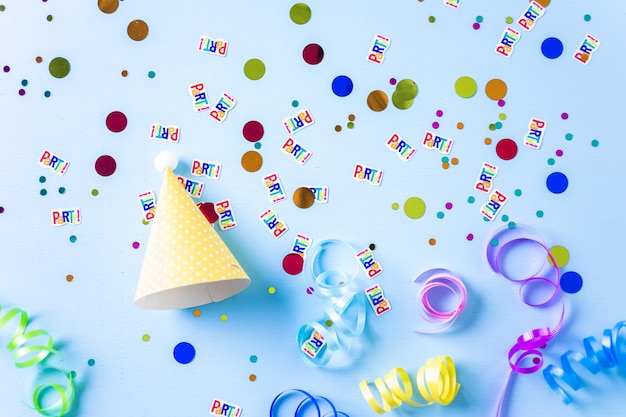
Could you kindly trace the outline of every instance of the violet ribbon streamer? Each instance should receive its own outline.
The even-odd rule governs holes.
[[[493,271],[501,275],[511,281],[520,283],[520,296],[523,302],[532,307],[540,307],[548,305],[561,296],[559,283],[561,274],[557,263],[547,246],[542,242],[540,237],[531,227],[517,224],[514,228],[504,227],[497,231],[492,237],[487,247],[487,260]],[[543,365],[543,355],[539,349],[544,348],[546,344],[556,336],[563,324],[565,309],[561,301],[561,312],[558,321],[552,328],[545,327],[529,330],[520,335],[508,354],[509,365],[511,370],[503,388],[497,408],[496,417],[499,416],[504,403],[508,387],[514,374],[530,374],[538,371]],[[531,276],[522,278],[514,278],[503,269],[507,252],[516,246],[526,244],[537,245],[545,252],[550,264],[546,271],[546,261]],[[542,301],[532,301],[526,297],[533,285],[548,285],[551,289],[551,295]],[[550,272],[554,279],[538,275],[544,272]],[[532,364],[526,365],[530,359]]]
[[[572,402],[571,396],[565,391],[563,386],[556,380],[559,379],[575,391],[583,387],[580,378],[572,367],[572,362],[577,362],[594,375],[606,368],[612,368],[617,366],[626,372],[626,321],[620,321],[611,329],[605,329],[600,343],[595,337],[588,337],[583,340],[585,355],[570,349],[561,356],[561,368],[550,364],[543,371],[544,378],[547,383],[561,398],[566,405]]]

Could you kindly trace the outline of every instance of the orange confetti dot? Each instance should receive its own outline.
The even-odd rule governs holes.
[[[128,71],[126,70],[122,70],[121,74],[123,77],[127,77],[128,75]]]
[[[502,99],[506,96],[507,92],[507,85],[503,80],[499,79],[493,79],[488,81],[485,88],[486,95],[492,100],[497,101]]]
[[[484,143],[487,145],[491,145],[492,141],[492,139],[487,137],[487,138],[484,139]]]
[[[255,374],[250,374],[249,379],[249,380],[253,382],[256,381],[257,377]]]
[[[457,129],[461,130],[462,129],[464,128],[464,124],[462,122],[458,122],[457,125]]]
[[[448,169],[450,166],[451,165],[447,162],[443,162],[442,164],[442,168],[444,169]]]
[[[201,311],[199,309],[195,309],[193,312],[193,315],[196,317],[200,317],[201,315]]]
[[[340,125],[336,125],[335,127],[335,131],[337,132],[341,132],[342,128]]]
[[[429,241],[428,241],[431,246],[432,246],[436,245],[436,239],[432,238],[430,238]]]
[[[35,60],[37,63],[41,63],[43,61],[41,56],[37,56],[35,59]]]
[[[457,165],[459,162],[458,158],[454,157],[453,157],[450,162],[453,164],[451,165]]]
[[[349,122],[350,121],[354,121],[355,120],[355,116],[354,114],[350,114],[348,117]]]
[[[66,281],[68,282],[72,282],[74,278],[75,277],[71,274],[68,274],[66,277]]]

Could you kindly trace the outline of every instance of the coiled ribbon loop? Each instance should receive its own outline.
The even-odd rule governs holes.
[[[421,333],[437,333],[445,330],[452,326],[465,307],[467,302],[467,291],[461,278],[456,274],[446,269],[440,268],[425,271],[413,281],[416,283],[423,281],[423,285],[418,294],[418,310],[422,318],[428,322],[439,326],[432,330],[415,330]],[[453,308],[443,310],[433,305],[432,292],[442,288],[452,293],[455,298],[456,302]]]
[[[604,330],[601,344],[595,337],[588,337],[583,340],[585,355],[570,349],[561,356],[561,368],[550,364],[543,371],[544,378],[548,384],[561,398],[565,404],[570,404],[573,400],[556,379],[559,379],[575,391],[582,387],[581,380],[572,367],[572,361],[577,362],[590,372],[596,374],[605,368],[612,368],[617,366],[626,371],[626,321],[620,321],[613,328]]]
[[[417,371],[416,385],[419,392],[425,402],[418,402],[413,399],[413,386],[410,378],[406,371],[400,367],[392,369],[389,373],[373,381],[381,400],[381,406],[375,398],[370,389],[370,383],[366,380],[360,381],[359,388],[364,398],[374,411],[381,415],[405,403],[417,407],[426,406],[436,403],[447,405],[453,401],[459,391],[460,385],[457,381],[454,361],[448,356],[439,356],[430,359]]]
[[[292,396],[305,396],[298,405],[295,410],[294,417],[304,416],[304,412],[310,407],[314,407],[318,417],[349,417],[347,414],[341,411],[337,411],[333,403],[325,397],[312,395],[306,391],[298,389],[291,389],[282,392],[275,397],[270,408],[269,417],[278,417],[278,411],[282,405],[281,402]],[[322,414],[322,408],[319,403],[326,404],[332,410]]]

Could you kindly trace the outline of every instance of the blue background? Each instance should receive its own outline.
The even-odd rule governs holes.
[[[160,2],[122,1],[115,14],[102,14],[95,1],[5,1],[0,17],[0,65],[12,68],[0,74],[0,109],[3,137],[0,141],[0,260],[0,304],[21,307],[32,315],[31,329],[47,329],[78,376],[79,395],[72,415],[208,416],[213,397],[240,405],[245,416],[267,415],[272,399],[284,389],[299,388],[330,398],[339,409],[352,416],[376,415],[359,394],[358,382],[379,377],[398,365],[413,375],[431,356],[450,355],[457,365],[461,390],[451,406],[401,407],[396,415],[451,416],[493,416],[508,372],[507,351],[525,330],[554,324],[557,312],[524,306],[517,293],[519,287],[491,271],[484,255],[490,236],[506,222],[485,222],[477,211],[487,196],[473,191],[473,185],[483,161],[500,167],[495,186],[510,197],[503,211],[514,222],[536,228],[548,246],[564,245],[572,256],[565,269],[581,273],[585,284],[579,293],[566,296],[566,324],[545,352],[546,363],[555,363],[567,349],[582,349],[581,340],[625,319],[622,267],[624,144],[619,132],[623,124],[623,37],[619,28],[626,14],[621,2],[553,1],[531,32],[525,32],[508,60],[493,52],[509,16],[518,19],[528,2],[463,1],[457,11],[437,1],[311,2],[312,20],[297,26],[288,17],[293,2],[216,1]],[[132,305],[150,226],[143,225],[137,195],[150,189],[159,192],[162,178],[152,165],[160,150],[175,151],[180,161],[176,174],[186,175],[193,158],[221,162],[224,171],[218,181],[206,180],[203,201],[230,199],[239,226],[220,234],[253,280],[245,291],[225,301],[200,307],[200,318],[192,310],[146,311]],[[306,293],[307,275],[289,276],[280,267],[298,232],[318,242],[330,238],[344,239],[358,251],[371,243],[384,272],[371,283],[361,272],[356,285],[380,284],[394,309],[380,318],[369,312],[361,349],[350,366],[338,369],[309,368],[300,358],[295,340],[300,325],[320,318],[327,301]],[[562,416],[620,415],[626,378],[615,370],[594,376],[581,370],[585,387],[566,408],[538,374],[514,377],[505,411],[509,416],[550,415]],[[437,335],[418,335],[414,277],[435,266],[452,270],[462,277],[468,289],[468,306],[451,330]],[[24,371],[14,368],[9,351],[0,352],[0,405],[3,415],[36,416],[21,402],[19,385]],[[391,78],[415,80],[420,91],[409,110],[370,111],[365,102],[370,91],[380,89],[392,95]],[[224,90],[238,101],[222,125],[192,110],[187,85],[205,82],[212,105]],[[287,136],[281,121],[307,107],[316,123],[293,136],[314,153],[303,167],[279,150]],[[242,170],[240,156],[254,147],[241,136],[244,123],[257,119],[266,128],[262,143],[263,166],[256,174]],[[455,140],[451,155],[460,163],[442,170],[440,153],[420,147],[420,140],[435,120],[442,125],[436,132]],[[301,185],[328,185],[330,202],[303,210],[291,203],[290,194]],[[521,143],[532,116],[549,122],[541,150],[526,148]],[[273,172],[279,173],[289,199],[270,205],[260,178]],[[50,210],[78,206],[84,215],[80,226],[51,227]],[[151,123],[174,124],[182,128],[178,145],[148,140]],[[194,47],[202,34],[230,41],[226,58],[199,53]],[[72,162],[65,176],[59,177],[36,163],[45,148]],[[380,188],[350,179],[356,162],[386,171]],[[419,149],[407,164],[383,146],[394,132]],[[257,218],[271,205],[290,230],[275,240]],[[383,65],[366,62],[365,55],[377,32],[392,39]],[[426,214],[417,221],[390,207],[415,195],[427,202]],[[586,67],[571,58],[587,32],[602,41]],[[485,96],[484,85],[495,77],[508,83],[506,105],[501,108]],[[554,170],[567,174],[570,187],[559,196],[548,192],[544,181]],[[509,136],[520,148],[514,160],[502,161],[495,155],[495,142]],[[462,100],[454,91],[455,81],[464,74],[477,80],[478,94]],[[187,366],[175,362],[171,351],[182,340],[195,346],[196,358]],[[57,55],[69,59],[72,71],[65,79],[52,78],[46,66]],[[103,178],[94,171],[94,160],[107,153],[118,161],[115,175]],[[564,54],[553,61],[541,55],[541,42],[555,36],[563,42]],[[105,126],[106,115],[115,110],[125,112],[129,124],[122,133],[112,133]],[[331,82],[337,75],[347,75],[354,81],[354,92],[343,98],[333,95]],[[243,75],[243,64],[256,57],[266,64],[265,77],[253,82]],[[324,47],[324,60],[315,67],[304,62],[300,52],[310,42]],[[150,33],[138,43],[127,36],[126,25],[136,18],[148,22]],[[501,130],[489,131],[501,112],[507,114]],[[346,128],[349,113],[356,116],[354,129]],[[471,27],[479,15],[485,18],[478,31]]]

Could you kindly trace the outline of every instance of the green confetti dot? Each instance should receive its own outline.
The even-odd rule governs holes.
[[[417,219],[421,218],[424,214],[426,210],[426,204],[421,198],[417,197],[409,197],[404,204],[404,211],[407,216],[412,219]]]
[[[489,124],[489,130],[494,131],[496,130],[496,125],[492,123],[493,124]]]
[[[554,165],[555,163],[555,159],[553,158],[549,158],[547,161],[548,165]]]
[[[99,195],[99,191],[96,189],[92,189],[91,194],[93,196],[97,196]]]
[[[150,223],[150,222],[144,219],[142,219],[142,224],[147,225],[151,224]]]
[[[598,147],[599,145],[599,141],[595,139],[591,141],[591,146],[594,147]]]
[[[463,76],[458,78],[455,84],[455,90],[458,95],[463,98],[471,98],[476,94],[477,90],[477,85],[476,81],[472,78],[468,76]]]
[[[538,218],[542,218],[544,216],[544,212],[542,210],[538,210],[536,211],[536,215]]]
[[[0,5],[0,11],[5,11],[6,9],[5,5]]]
[[[150,335],[146,334],[142,335],[142,339],[145,343],[146,342],[150,341]]]
[[[303,3],[295,3],[291,8],[289,13],[291,20],[295,23],[300,25],[305,24],[310,20],[312,13],[310,8],[307,4]]]
[[[507,16],[509,17],[506,17],[505,21],[507,24],[511,24],[513,22],[513,18],[511,16]]]
[[[266,70],[265,65],[261,60],[256,58],[252,58],[245,63],[244,68],[244,75],[251,80],[258,80],[264,76]]]
[[[507,215],[502,215],[501,220],[504,222],[508,222],[509,218],[509,216]]]
[[[469,204],[473,204],[475,201],[475,197],[471,196],[469,196],[467,200],[467,201]]]
[[[494,247],[497,246],[498,246],[499,242],[497,239],[493,239],[490,241],[490,245]]]
[[[69,240],[71,243],[75,243],[77,241],[77,237],[75,235],[71,235],[69,238]]]
[[[517,189],[514,191],[514,195],[519,197],[520,196],[522,195],[522,191],[521,189]]]
[[[394,210],[398,210],[399,208],[399,204],[394,202],[393,204],[392,202],[391,208]]]
[[[53,16],[52,15],[48,15],[47,18],[46,18],[48,22],[51,22],[53,20]]]
[[[350,129],[354,128],[354,123],[352,122],[348,122],[347,125],[348,128]]]
[[[500,113],[499,115],[499,119],[503,121],[506,120],[507,117],[505,113]]]
[[[569,141],[571,141],[573,138],[573,134],[569,133],[568,132],[565,136],[565,139]]]
[[[67,76],[70,72],[71,66],[69,62],[66,58],[60,57],[56,57],[50,62],[49,67],[49,71],[52,76],[56,78],[63,78]]]
[[[430,16],[429,15],[428,20],[430,23],[434,23],[436,19],[435,18],[434,16]]]
[[[40,195],[43,196],[47,195],[47,190],[45,189],[41,189],[40,191]]]
[[[437,218],[442,219],[444,218],[444,213],[442,212],[437,212]]]
[[[220,316],[220,320],[223,322],[229,321],[228,320],[228,316],[227,314],[223,314]]]
[[[409,79],[403,79],[397,83],[396,88],[396,92],[399,99],[403,101],[412,100],[417,96],[418,92],[418,86],[413,80]]]

